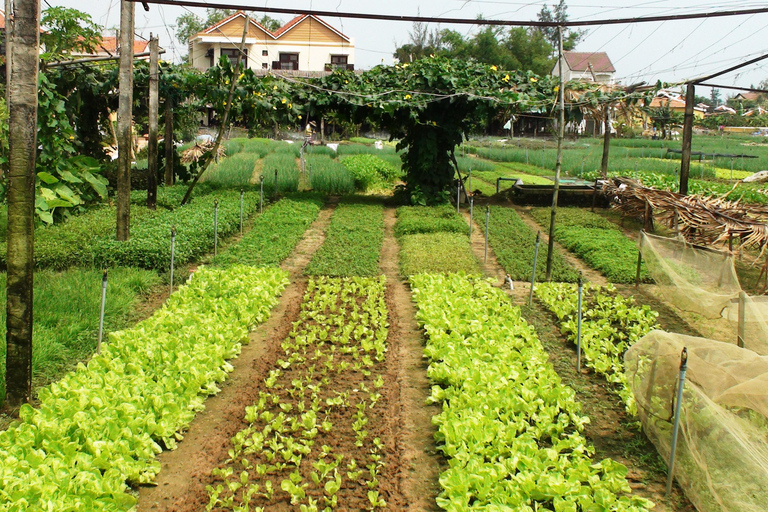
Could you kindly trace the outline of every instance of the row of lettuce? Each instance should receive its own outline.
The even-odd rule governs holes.
[[[410,277],[419,323],[425,329],[427,340],[425,352],[430,361],[428,375],[435,384],[430,400],[442,404],[442,412],[432,420],[439,427],[436,436],[440,449],[448,459],[448,467],[440,476],[441,492],[437,504],[446,511],[487,510],[552,510],[561,511],[594,510],[634,511],[651,509],[652,503],[632,495],[626,479],[627,467],[609,459],[593,461],[594,451],[581,433],[589,418],[582,415],[573,390],[562,383],[534,332],[503,292],[488,281],[459,274],[420,274]]]
[[[180,433],[203,407],[205,397],[219,391],[217,386],[233,368],[227,361],[238,354],[252,326],[264,321],[288,282],[287,273],[278,269],[235,266],[228,269],[201,269],[188,284],[172,295],[161,310],[129,330],[112,333],[99,354],[39,393],[40,407],[22,406],[19,422],[0,433],[0,510],[126,510],[136,502],[126,485],[150,482],[161,468],[155,457],[162,449],[172,449],[181,438]]]
[[[112,333],[100,352],[53,384],[39,390],[40,408],[23,407],[19,421],[0,434],[0,456],[5,461],[0,471],[0,510],[50,509],[55,510],[127,510],[136,502],[128,486],[152,482],[160,468],[155,456],[164,449],[173,449],[197,411],[202,410],[205,397],[218,392],[218,385],[233,368],[227,361],[237,355],[251,327],[264,321],[288,282],[286,272],[274,267],[289,255],[323,204],[315,197],[282,200],[266,209],[240,241],[221,254],[212,267],[202,267],[187,284],[176,291],[156,314],[131,329]],[[377,265],[381,242],[370,244],[371,215],[381,215],[380,205],[341,204],[330,228],[344,233],[350,224],[344,217],[354,217],[360,233],[354,239],[352,249]],[[332,243],[324,259],[312,260],[315,265],[340,265],[350,254],[330,236]],[[381,360],[386,330],[375,338],[375,359]],[[383,290],[383,282],[371,283],[360,292],[366,297],[375,290]],[[385,315],[386,309],[379,300],[375,310]],[[370,497],[377,506],[384,502],[372,493]],[[380,439],[371,437],[375,450]],[[382,230],[381,220],[371,228]],[[371,272],[370,264],[361,271]]]

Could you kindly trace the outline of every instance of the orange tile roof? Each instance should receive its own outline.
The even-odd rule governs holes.
[[[567,51],[563,53],[567,64],[571,70],[578,71],[588,71],[591,62],[594,72],[614,72],[616,71],[606,52],[577,52]]]
[[[303,14],[305,15],[298,15],[274,32],[272,32],[252,18],[249,18],[251,22],[260,28],[266,33],[278,38],[295,26],[308,17],[311,17],[331,29],[345,39],[349,41],[349,37],[344,34],[317,16]],[[193,38],[202,35],[207,35],[216,29],[222,26],[237,17],[246,15],[243,11],[239,11],[211,26],[204,29],[193,36]]]
[[[107,36],[109,37],[102,37],[101,42],[97,45],[96,52],[99,53],[106,53],[117,56],[119,44],[119,38]],[[144,40],[134,40],[133,45],[133,50],[134,54],[141,53],[148,51],[149,42]]]

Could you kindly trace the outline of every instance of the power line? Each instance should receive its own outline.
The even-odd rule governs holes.
[[[522,20],[502,20],[455,18],[446,18],[400,15],[390,15],[344,12],[307,10],[288,8],[263,7],[235,4],[212,4],[206,1],[186,0],[147,0],[147,3],[176,6],[231,9],[246,11],[254,11],[268,13],[302,15],[302,14],[318,16],[376,20],[383,21],[398,21],[428,23],[463,24],[470,24],[500,26],[513,26],[546,27],[555,28],[560,26],[567,27],[572,27],[668,21],[673,21],[768,13],[768,7],[727,11],[719,11],[687,14],[610,19],[554,22]],[[127,0],[136,3],[142,0]]]

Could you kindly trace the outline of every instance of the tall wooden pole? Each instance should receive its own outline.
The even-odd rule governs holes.
[[[173,111],[172,98],[169,96],[165,98],[165,132],[164,136],[165,144],[165,164],[164,181],[166,186],[170,186],[173,185],[174,175],[174,162],[175,150],[173,142],[174,137],[173,122]]]
[[[148,133],[149,137],[148,144],[148,169],[147,192],[147,207],[152,210],[156,210],[157,198],[158,160],[158,113],[159,109],[158,68],[159,51],[158,38],[150,35],[150,60],[149,83],[149,92]]]
[[[680,174],[680,181],[679,194],[688,195],[688,183],[690,168],[690,163],[692,139],[692,132],[694,116],[695,86],[691,83],[687,85],[683,133],[682,150]]]
[[[560,82],[559,87],[559,120],[557,144],[557,151],[555,175],[553,191],[553,199],[551,213],[548,246],[548,251],[546,263],[546,272],[545,276],[546,282],[551,280],[552,261],[554,250],[555,226],[559,187],[559,182],[562,163],[562,150],[564,135],[565,116],[564,103],[564,85],[565,85],[563,73],[563,26],[558,26],[558,50],[559,58],[558,62],[559,78]]]
[[[9,133],[7,255],[6,352],[6,400],[8,405],[14,408],[30,400],[32,383],[33,278],[34,256],[34,228],[35,172],[37,144],[37,91],[38,79],[40,4],[39,0],[13,1],[10,10],[6,11],[6,26],[11,25],[9,45],[13,52],[7,72],[9,76],[8,85]]]
[[[117,126],[118,146],[117,189],[117,231],[116,236],[118,241],[127,241],[130,236],[130,199],[131,181],[130,177],[132,145],[132,111],[133,89],[133,52],[134,30],[134,3],[129,0],[121,0],[120,48],[119,75],[119,102]]]
[[[604,131],[603,150],[601,164],[601,175],[603,178],[607,178],[608,167],[611,136],[610,111],[610,104],[605,104],[604,107],[605,110],[604,115]]]

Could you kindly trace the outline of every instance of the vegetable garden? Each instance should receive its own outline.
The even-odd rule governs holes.
[[[93,156],[79,106],[62,103],[86,71],[53,72],[41,82],[51,102],[41,106],[64,114],[43,148],[37,175],[33,349],[34,399],[0,418],[0,510],[168,510],[261,511],[406,510],[417,501],[430,510],[646,511],[658,503],[672,511],[694,510],[679,488],[664,494],[665,464],[641,429],[624,353],[651,331],[659,328],[697,335],[695,321],[654,295],[649,269],[639,263],[635,236],[613,215],[576,208],[560,208],[550,255],[542,234],[549,229],[550,210],[515,205],[495,190],[498,177],[542,185],[552,184],[553,148],[539,140],[467,140],[467,134],[508,104],[514,111],[551,106],[557,85],[552,78],[437,57],[360,74],[341,70],[307,83],[258,76],[226,60],[203,75],[165,67],[163,88],[182,114],[204,98],[217,113],[225,111],[254,136],[326,115],[387,130],[393,140],[382,146],[360,137],[333,147],[240,136],[227,140],[220,160],[191,143],[167,175],[178,181],[159,187],[155,206],[141,189],[130,193],[130,240],[115,241],[116,208],[109,200],[108,165]],[[655,141],[616,142],[609,173],[635,176],[647,185],[672,188],[677,165]],[[708,195],[736,194],[746,202],[768,203],[762,187],[732,182],[727,163],[714,157],[693,170],[692,191]],[[594,140],[566,147],[563,172],[592,180],[600,173]],[[87,72],[90,87],[76,94],[113,103],[114,70],[99,68]],[[474,209],[447,201],[454,195],[454,173],[467,176]],[[610,97],[588,90],[587,101],[637,101],[633,92]],[[3,244],[0,257],[10,281],[14,260]],[[71,156],[63,165],[50,164],[57,149]],[[730,145],[701,138],[714,152]],[[89,113],[103,123],[104,108]],[[550,256],[552,279],[544,278]],[[630,289],[637,278],[644,290]]]

